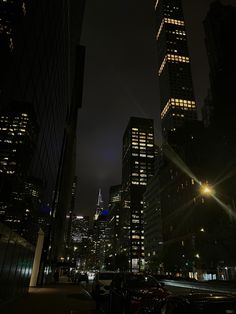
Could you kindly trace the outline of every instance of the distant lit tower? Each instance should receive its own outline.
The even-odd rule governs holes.
[[[101,189],[99,189],[97,205],[96,211],[94,216],[93,227],[93,240],[95,253],[96,259],[95,257],[96,262],[95,262],[97,270],[98,269],[103,269],[105,266],[105,261],[106,249],[108,238],[107,230],[108,224],[108,211],[103,209],[103,203]]]
[[[131,117],[123,137],[122,170],[122,188],[123,192],[122,201],[122,212],[120,216],[121,230],[120,238],[121,252],[127,255],[129,260],[131,270],[141,270],[144,266],[144,239],[143,216],[143,197],[148,181],[154,175],[154,135],[153,120],[143,118]]]
[[[115,186],[111,186],[109,192],[109,208],[108,221],[110,232],[110,250],[109,248],[111,260],[114,260],[114,256],[118,253],[119,249],[120,231],[120,219],[121,207],[122,201],[121,203],[122,191],[122,187],[121,185],[117,185]]]
[[[71,202],[70,207],[67,213],[66,218],[67,222],[66,220],[65,237],[65,244],[67,249],[69,249],[71,244],[71,240],[72,224],[74,212],[75,206],[76,194],[77,182],[77,178],[75,175],[72,186],[71,198]]]
[[[155,5],[157,24],[157,31],[156,35],[158,55],[158,72],[160,88],[161,106],[161,111],[162,131],[165,138],[167,135],[168,131],[175,131],[176,128],[182,125],[185,120],[197,120],[197,113],[195,100],[194,96],[192,79],[190,63],[184,19],[181,0],[157,0]]]
[[[99,190],[98,197],[97,206],[94,219],[96,220],[99,216],[101,213],[103,209],[103,203],[101,189],[100,187]]]
[[[81,268],[82,269],[86,269],[87,260],[88,260],[91,253],[90,249],[91,247],[91,240],[89,236],[89,216],[80,216],[72,215],[71,229],[70,250],[68,250],[67,261],[73,262],[77,265],[76,266]]]
[[[88,238],[89,224],[89,216],[79,216],[73,215],[72,217],[71,236],[72,242],[75,244],[81,243],[83,240]]]

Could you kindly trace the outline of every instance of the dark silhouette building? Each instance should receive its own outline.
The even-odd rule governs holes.
[[[51,2],[37,0],[25,3],[25,15],[17,24],[18,28],[14,27],[15,22],[9,26],[14,34],[14,48],[11,52],[11,62],[7,62],[7,67],[4,73],[0,72],[5,81],[2,85],[1,109],[7,108],[12,101],[31,104],[31,109],[34,113],[35,119],[40,131],[37,138],[33,138],[30,134],[26,132],[30,138],[31,145],[22,146],[21,154],[24,156],[24,166],[23,175],[36,178],[42,182],[42,199],[43,207],[52,207],[52,202],[53,192],[56,188],[58,173],[63,146],[64,129],[66,122],[66,118],[69,111],[69,81],[68,77],[69,73],[68,60],[69,51],[68,42],[69,38],[68,31],[68,26],[67,1]],[[9,14],[9,21],[12,17],[13,12],[10,8],[4,13]],[[31,158],[29,161],[28,152],[31,148]],[[14,1],[15,5],[17,2],[21,6],[23,1]],[[8,5],[11,6],[12,1],[7,1]]]
[[[17,38],[17,31],[20,27],[27,12],[26,8],[27,6],[26,1],[20,0],[14,1],[1,1],[0,6],[0,65],[1,69],[0,78],[0,94],[1,96],[2,89],[7,75],[6,71],[8,71],[9,67],[9,63],[11,62],[13,53],[15,49]]]
[[[93,248],[95,260],[94,266],[96,270],[101,270],[105,268],[106,251],[107,251],[109,240],[110,234],[108,230],[108,210],[104,209],[103,206],[103,201],[102,196],[101,189],[99,189],[98,197],[97,206],[94,217],[93,222],[92,230],[93,234],[93,244],[94,248]]]
[[[225,131],[223,132],[229,134],[235,133],[233,111],[235,106],[236,100],[234,79],[236,68],[236,62],[235,58],[236,50],[235,46],[232,40],[236,34],[236,7],[228,5],[224,5],[219,1],[214,1],[211,5],[204,22],[205,38],[206,47],[207,51],[210,70],[210,94],[212,110],[210,112],[210,123],[212,127],[219,128]]]
[[[1,20],[1,36],[5,31],[5,24],[8,25],[8,20],[14,22],[9,22],[11,30],[9,40],[13,37],[14,49],[10,50],[8,44],[8,55],[4,53],[6,65],[1,72],[1,108],[12,100],[32,104],[35,114],[37,124],[40,128],[37,140],[34,141],[34,149],[32,159],[28,164],[24,175],[35,178],[41,182],[41,207],[51,212],[51,221],[49,230],[45,230],[50,235],[46,246],[52,248],[49,255],[51,261],[56,261],[64,256],[66,212],[70,206],[72,185],[75,172],[76,131],[78,110],[81,106],[82,101],[83,73],[85,50],[79,43],[82,26],[82,21],[84,5],[84,1],[62,0],[56,1],[37,0],[33,1],[2,1],[0,7],[5,16]],[[5,11],[4,6],[14,6],[14,11],[10,7]],[[15,23],[14,19],[18,15],[22,17]],[[10,54],[10,62],[6,59]],[[23,10],[18,12],[18,6]]]
[[[208,155],[206,160],[208,173],[208,177],[215,190],[215,198],[218,200],[212,205],[218,210],[218,217],[215,224],[211,227],[212,233],[212,237],[217,244],[218,254],[212,251],[212,259],[213,263],[218,270],[218,275],[225,279],[232,279],[236,277],[235,269],[236,261],[234,237],[235,239],[236,222],[232,215],[235,211],[235,190],[236,178],[235,174],[236,160],[235,138],[236,130],[233,114],[236,102],[235,88],[234,84],[235,78],[236,64],[235,57],[236,49],[232,39],[236,34],[236,7],[228,5],[224,5],[219,1],[214,1],[211,5],[204,21],[205,39],[210,71],[209,75],[210,81],[210,89],[203,108],[203,117],[210,139],[207,149]],[[220,256],[224,256],[223,260]]]

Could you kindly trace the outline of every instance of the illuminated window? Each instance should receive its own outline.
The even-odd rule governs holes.
[[[167,18],[163,18],[162,22],[161,23],[156,36],[157,41],[160,35],[162,30],[165,23],[167,24],[171,24],[176,25],[184,26],[184,21],[180,20],[173,19]],[[180,35],[186,35],[184,31],[180,31],[177,30],[176,29],[175,34]],[[158,1],[157,2],[158,4]],[[155,7],[156,9],[156,6]]]
[[[168,24],[171,24],[184,26],[184,21],[175,19],[165,18],[164,17],[164,22]]]
[[[176,99],[173,98],[169,99],[166,105],[163,109],[161,113],[161,119],[163,119],[163,118],[169,110],[171,108],[176,108],[184,110],[194,110],[196,109],[196,105],[195,101],[182,99]],[[183,117],[185,115],[180,115],[180,117]]]
[[[185,63],[189,63],[190,61],[189,57],[183,56],[172,54],[167,54],[164,58],[159,69],[158,73],[159,77],[163,71],[164,68],[167,62],[170,61],[172,63],[178,63],[180,62]]]

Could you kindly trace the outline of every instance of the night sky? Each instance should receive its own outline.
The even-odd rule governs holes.
[[[83,102],[82,107],[79,112],[78,123],[77,173],[78,183],[76,212],[82,215],[88,214],[93,215],[96,208],[98,189],[101,187],[105,206],[108,202],[109,187],[121,183],[122,138],[130,116],[134,116],[155,119],[156,143],[160,143],[159,92],[157,69],[155,11],[154,13],[155,0],[121,0],[117,1],[105,0],[87,0],[85,12],[82,39],[81,44],[86,45],[86,55]],[[183,0],[183,6],[186,24],[196,101],[199,107],[203,104],[209,84],[208,73],[208,65],[204,40],[204,35],[202,22],[212,0]],[[221,0],[223,4],[236,4],[236,0]]]

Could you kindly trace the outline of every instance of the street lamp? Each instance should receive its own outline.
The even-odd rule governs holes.
[[[234,218],[236,220],[235,204],[234,200],[235,199],[228,196],[227,197],[231,203],[229,205],[227,204],[217,196],[214,189],[206,182],[207,183],[202,184],[201,182],[200,187],[200,194],[205,196],[209,196],[213,197],[216,202],[227,212],[231,220]],[[224,199],[226,198],[225,194],[223,197]]]
[[[207,183],[203,183],[205,184],[201,184],[200,189],[201,194],[206,195],[212,196],[215,192],[213,188]]]

